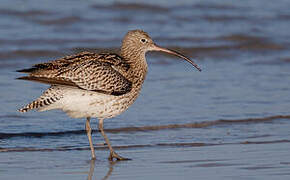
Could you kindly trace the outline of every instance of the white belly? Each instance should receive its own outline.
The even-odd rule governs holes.
[[[135,98],[129,95],[116,96],[103,94],[101,93],[83,90],[77,88],[63,87],[63,97],[58,101],[51,105],[44,108],[40,109],[40,111],[55,109],[60,109],[66,112],[70,116],[74,118],[94,117],[101,118],[110,118],[118,115],[125,111],[128,107],[128,106],[132,104]]]

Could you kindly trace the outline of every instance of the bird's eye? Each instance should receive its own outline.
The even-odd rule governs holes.
[[[147,41],[147,40],[143,38],[140,40],[142,43],[146,43]]]

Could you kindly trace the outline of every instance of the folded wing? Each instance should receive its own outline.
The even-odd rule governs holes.
[[[17,79],[35,81],[48,84],[57,85],[61,85],[74,86],[86,90],[100,92],[106,94],[116,95],[120,95],[128,93],[132,89],[132,84],[129,80],[125,78],[124,73],[129,70],[129,65],[119,56],[115,54],[111,54],[105,53],[99,54],[87,52],[84,52],[73,56],[69,56],[53,61],[47,63],[37,64],[32,67],[33,68],[20,70],[18,71],[30,74],[27,76],[21,77]]]

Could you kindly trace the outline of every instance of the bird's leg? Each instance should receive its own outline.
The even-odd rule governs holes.
[[[131,159],[125,158],[117,154],[113,149],[108,138],[105,133],[103,127],[103,123],[104,119],[99,119],[99,129],[105,140],[107,145],[108,145],[110,152],[109,161],[113,161],[114,159],[119,160],[129,160]]]
[[[91,134],[92,130],[90,126],[90,117],[87,117],[86,124],[86,130],[90,146],[92,159],[96,159],[95,151],[94,150],[94,146],[93,146]]]

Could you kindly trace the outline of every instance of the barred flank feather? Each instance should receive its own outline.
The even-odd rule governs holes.
[[[62,94],[58,86],[53,86],[48,89],[36,100],[30,103],[24,107],[18,110],[18,111],[23,112],[23,113],[33,109],[38,109],[43,107],[48,106],[54,103],[60,99],[62,98]]]

